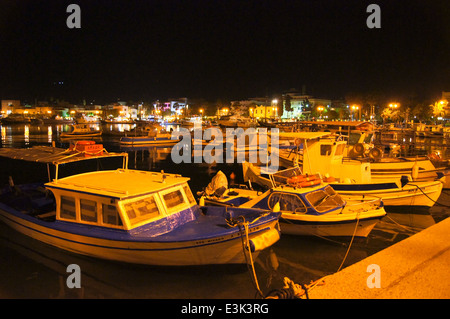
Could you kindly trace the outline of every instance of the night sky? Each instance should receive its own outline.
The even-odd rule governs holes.
[[[76,104],[83,99],[104,103],[120,100],[146,100],[183,97],[210,99],[236,99],[273,95],[289,89],[306,87],[307,93],[320,97],[341,98],[352,92],[364,94],[379,92],[393,97],[407,95],[438,97],[442,91],[450,91],[450,1],[399,1],[329,0],[291,1],[274,0],[266,1],[228,0],[186,1],[120,0],[59,1],[41,0],[0,0],[0,99],[43,100],[52,97],[66,99]],[[71,2],[81,6],[81,29],[69,29],[66,25],[67,7]],[[369,29],[365,23],[369,13],[365,10],[371,2],[381,6],[381,29]]]

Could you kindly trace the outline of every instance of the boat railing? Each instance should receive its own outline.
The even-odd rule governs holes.
[[[269,177],[273,185],[273,187],[277,187],[285,185],[287,185],[289,179],[296,176],[302,175],[302,173],[299,167],[295,167],[284,170],[280,171],[272,174],[269,174]]]

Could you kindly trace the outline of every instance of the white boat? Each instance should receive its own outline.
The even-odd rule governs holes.
[[[102,135],[102,131],[101,130],[97,130],[92,126],[88,124],[75,124],[70,126],[70,130],[67,132],[62,132],[60,135],[61,138],[81,138],[98,137]]]
[[[326,181],[338,192],[344,196],[368,195],[380,197],[386,206],[433,206],[442,192],[443,182],[435,172],[434,179],[431,174],[425,179],[411,178],[418,175],[412,173],[414,162],[410,163],[411,167],[409,170],[400,170],[401,174],[395,174],[385,175],[385,179],[376,179],[372,173],[375,162],[364,161],[344,157],[344,152],[347,142],[339,139],[329,133],[320,132],[316,133],[289,133],[289,136],[294,136],[301,141],[301,154],[293,152],[284,157],[285,151],[280,150],[280,163],[284,158],[284,165],[299,165],[304,174],[315,174],[319,173],[323,176],[329,176],[333,178]],[[244,163],[244,169],[251,168],[244,174],[257,181],[262,174],[258,168]],[[385,168],[395,169],[395,165],[386,163]],[[280,137],[285,135],[281,132]]]
[[[172,138],[171,132],[167,132],[159,123],[153,123],[141,127],[137,127],[131,132],[120,138],[120,144],[129,146],[138,145],[146,145],[169,144],[174,144],[180,141],[178,137]]]
[[[384,206],[388,207],[393,206],[401,206],[430,207],[434,205],[440,196],[442,189],[442,182],[438,181],[423,181],[413,182],[406,179],[396,179],[389,182],[381,182],[359,183],[349,180],[338,181],[334,178],[328,178],[323,176],[322,178],[328,182],[330,186],[346,200],[359,200],[361,201],[370,200],[374,197],[382,199]],[[269,178],[265,176],[267,172],[264,167],[260,167],[247,162],[242,162],[245,182],[249,181],[270,188],[272,184]]]
[[[120,144],[125,145],[147,145],[152,144],[150,145],[163,144],[174,144],[179,142],[179,139],[177,138],[172,139],[172,134],[170,133],[157,133],[153,134],[150,134],[146,136],[124,136],[120,138]]]
[[[349,157],[345,157],[346,143],[343,139],[327,132],[319,132],[315,133],[303,132],[297,133],[280,133],[280,140],[285,139],[289,139],[297,141],[297,147],[290,147],[290,149],[280,149],[280,165],[287,167],[291,167],[297,164],[303,166],[303,170],[307,171],[312,165],[312,169],[325,165],[327,169],[338,167],[337,174],[347,167],[352,171],[358,163],[361,163],[361,168],[370,166],[371,181],[391,181],[405,176],[414,181],[430,181],[440,179],[444,184],[444,188],[450,188],[450,170],[449,161],[441,159],[438,155],[434,154],[427,156],[399,157],[392,157],[370,156],[366,158]],[[311,160],[311,156],[305,158],[306,152],[315,146],[314,160]],[[328,172],[334,176],[336,172]],[[320,157],[315,154],[320,153]],[[315,161],[320,159],[320,163]]]
[[[282,233],[296,235],[309,235],[329,237],[335,236],[366,237],[380,219],[386,215],[382,201],[378,198],[373,198],[369,201],[345,200],[329,185],[321,181],[320,177],[316,176],[308,181],[303,181],[303,187],[293,185],[288,181],[302,176],[299,168],[291,168],[270,175],[271,188],[263,193],[251,189],[233,188],[225,187],[225,191],[217,193],[224,183],[216,183],[211,191],[205,191],[201,199],[205,204],[223,206],[228,206],[244,208],[257,208],[265,210],[281,211],[280,225]]]
[[[82,173],[62,178],[56,178],[45,184],[39,183],[20,185],[11,184],[0,193],[0,220],[12,228],[32,238],[67,251],[96,258],[139,264],[180,266],[189,265],[222,264],[244,264],[257,257],[260,251],[275,243],[280,237],[278,226],[279,213],[250,209],[214,207],[200,207],[196,202],[187,183],[189,179],[179,175],[135,170],[121,169]],[[69,158],[74,162],[75,152],[71,158],[65,153],[61,162],[53,160],[49,163],[60,165],[64,163],[64,158]],[[48,158],[53,154],[46,154]]]
[[[232,115],[234,116],[223,116],[219,119],[217,121],[218,125],[222,126],[223,127],[240,127],[244,128],[249,127],[255,127],[257,126],[255,122],[249,118],[247,118],[240,116]]]

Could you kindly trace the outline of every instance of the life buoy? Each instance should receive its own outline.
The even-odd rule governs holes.
[[[441,160],[441,159],[439,155],[435,153],[432,153],[428,155],[428,158],[432,161],[437,161]]]
[[[307,181],[311,181],[317,179],[317,177],[313,175],[310,176],[306,175],[300,175],[292,177],[286,181],[289,183],[287,184],[296,185],[299,183]]]
[[[369,157],[373,159],[378,159],[382,157],[382,151],[378,148],[374,147],[376,148],[372,148],[369,153]]]
[[[95,141],[89,140],[84,140],[80,141],[77,141],[76,144],[79,145],[88,145],[95,144]]]
[[[287,181],[290,186],[297,187],[304,187],[316,185],[321,183],[321,179],[314,175],[299,175],[291,178]]]
[[[365,150],[364,144],[360,143],[356,143],[358,144],[355,144],[353,148],[353,152],[358,156],[360,156],[364,154],[364,150]]]
[[[309,181],[305,181],[298,184],[298,186],[303,187],[305,187],[317,185],[321,183],[321,180],[320,179],[316,179],[316,180]]]

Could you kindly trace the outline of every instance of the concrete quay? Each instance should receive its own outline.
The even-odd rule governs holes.
[[[310,299],[440,299],[450,299],[450,217],[420,232],[336,273],[324,278],[324,284],[313,287],[308,293]],[[378,281],[380,288],[373,287]]]

